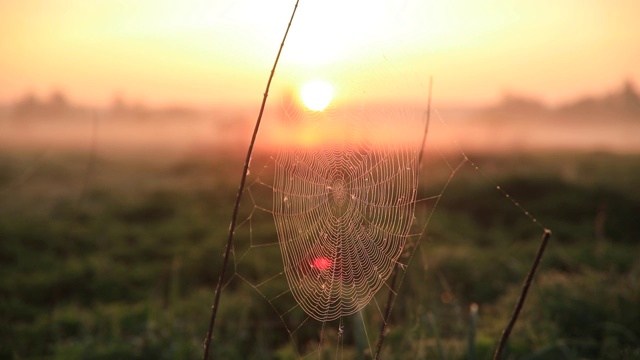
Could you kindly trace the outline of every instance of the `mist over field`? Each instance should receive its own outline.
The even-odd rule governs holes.
[[[90,144],[99,144],[101,149],[128,152],[139,150],[176,151],[180,152],[221,148],[245,151],[258,106],[231,107],[209,110],[198,110],[187,107],[149,108],[138,105],[126,105],[121,99],[108,108],[92,108],[73,103],[58,91],[49,99],[39,100],[30,94],[5,107],[0,114],[0,146],[15,148],[43,147],[73,150],[91,148]],[[508,94],[498,103],[473,108],[450,106],[439,110],[436,103],[430,128],[429,141],[444,151],[457,151],[458,146],[474,151],[493,152],[574,150],[581,151],[608,151],[620,153],[640,152],[640,143],[636,135],[640,130],[640,98],[633,82],[625,82],[620,87],[598,97],[578,97],[575,101],[550,107],[532,98]],[[276,95],[268,109],[259,141],[271,147],[301,137],[287,129],[287,120]],[[384,111],[385,107],[408,108],[417,113],[426,112],[426,104],[395,105],[372,104],[370,114],[359,114],[372,119],[379,115],[390,117]],[[328,127],[326,133],[339,133],[341,129]],[[388,130],[382,130],[382,136],[389,136]]]

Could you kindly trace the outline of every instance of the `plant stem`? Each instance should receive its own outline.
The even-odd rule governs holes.
[[[282,50],[298,6],[299,0],[296,0],[290,19],[283,37],[268,80],[259,112],[248,149],[242,173],[239,187],[229,229],[229,233],[225,249],[222,266],[216,289],[208,330],[204,345],[204,352],[203,359],[207,360],[209,356],[210,347],[212,339],[212,335],[218,308],[220,296],[231,249],[240,204],[246,181],[249,166],[258,132],[266,104],[269,91]]]
[[[397,279],[397,275],[398,271],[396,266],[394,269],[391,282],[385,310],[384,317],[381,328],[378,340],[376,345],[376,349],[374,359],[378,359],[381,351],[382,344],[386,335],[386,329],[390,316],[392,305],[394,301],[395,297],[395,284]]]
[[[398,271],[397,266],[395,266],[392,275],[389,293],[387,300],[384,316],[378,340],[376,346],[376,350],[374,355],[374,359],[378,359],[384,339],[386,335],[385,333],[394,301],[395,301],[395,291]],[[430,76],[429,85],[429,91],[425,127],[418,162],[418,169],[420,170],[422,165],[423,155],[429,128],[431,110],[432,88],[433,78]]]
[[[529,289],[548,242],[552,231],[545,229],[543,235],[540,245],[533,263],[524,283],[521,293],[510,320],[507,326],[503,332],[498,346],[494,354],[493,360],[502,360],[502,353],[507,342],[512,329],[521,311]]]

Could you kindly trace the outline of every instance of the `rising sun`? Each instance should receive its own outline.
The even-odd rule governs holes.
[[[333,87],[327,82],[320,80],[314,80],[303,85],[300,91],[300,96],[303,103],[309,110],[316,111],[322,111],[328,106],[332,99],[334,94]]]

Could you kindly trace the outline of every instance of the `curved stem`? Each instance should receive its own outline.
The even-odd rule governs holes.
[[[231,249],[241,200],[245,185],[248,170],[258,132],[264,111],[269,91],[282,50],[298,6],[299,0],[296,0],[290,19],[283,37],[268,80],[259,112],[247,153],[240,182],[239,189],[237,194],[230,225],[229,232],[224,254],[222,266],[216,289],[208,330],[204,345],[204,352],[203,359],[207,360],[209,356],[210,347],[212,339],[212,335],[218,309],[220,296]]]

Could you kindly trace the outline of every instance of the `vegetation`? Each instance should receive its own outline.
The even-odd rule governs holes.
[[[31,154],[2,152],[0,166],[0,358],[119,359],[190,359],[200,357],[241,165],[240,157],[227,154],[146,160],[99,156],[88,165],[86,154],[48,153],[44,158]],[[390,332],[383,348],[383,359],[423,357],[441,359],[489,358],[510,315],[543,230],[494,187],[498,184],[554,233],[510,342],[507,356],[512,359],[580,358],[609,359],[640,358],[640,226],[637,220],[640,208],[640,156],[599,153],[565,154],[470,155],[482,172],[466,166],[456,175],[436,209],[425,236],[411,261],[392,315]],[[238,282],[224,287],[213,350],[217,358],[287,359],[295,355],[287,331],[269,303],[253,289]],[[448,170],[435,161],[425,165],[423,194],[441,188]],[[243,266],[279,267],[277,246],[260,262],[243,262]],[[273,227],[264,216],[264,222],[253,222],[254,238],[273,237]],[[356,352],[357,339],[344,338],[344,357],[348,358]],[[470,309],[474,303],[478,306],[476,325],[472,325]],[[468,340],[472,329],[476,334],[470,354]],[[371,318],[371,335],[380,326]],[[243,273],[261,272],[244,267]],[[328,328],[326,338],[336,337]]]

